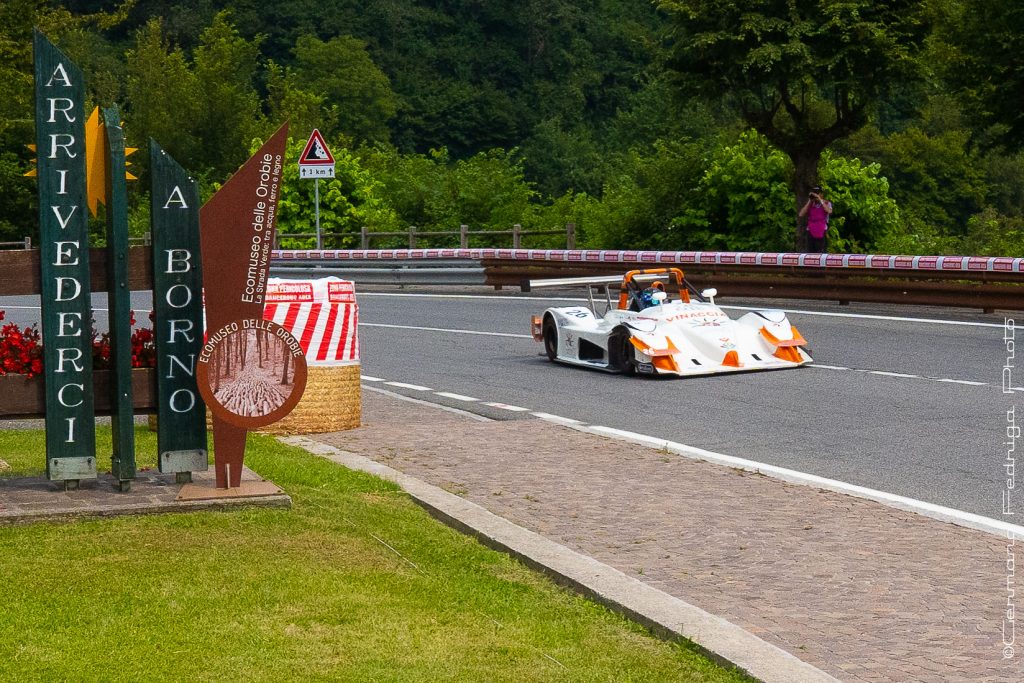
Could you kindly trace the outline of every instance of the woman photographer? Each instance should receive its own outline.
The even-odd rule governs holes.
[[[824,253],[826,249],[826,236],[829,218],[833,210],[832,203],[824,199],[821,186],[815,186],[810,189],[807,201],[799,212],[800,217],[807,216],[806,227],[808,234],[808,253]]]

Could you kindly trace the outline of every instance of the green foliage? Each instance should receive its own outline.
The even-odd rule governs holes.
[[[683,243],[687,249],[697,249],[741,251],[777,251],[789,248],[795,211],[788,180],[792,173],[790,161],[785,154],[771,146],[765,138],[753,131],[744,132],[735,145],[721,147],[714,152],[700,182],[694,203],[673,223],[683,236]]]
[[[35,179],[22,176],[29,164],[23,158],[29,154],[18,155],[11,151],[0,151],[0,188],[3,188],[4,200],[0,204],[0,241],[17,241],[27,236],[31,237],[34,244],[38,244],[38,220],[36,216],[37,207]]]
[[[837,205],[830,237],[832,249],[995,253],[1014,250],[1024,206],[1024,154],[999,147],[1021,145],[1021,0],[996,4],[939,0],[766,3],[758,1],[662,0],[656,4],[527,0],[520,3],[426,3],[410,0],[377,3],[237,0],[227,15],[222,1],[129,0],[119,3],[6,0],[0,8],[0,242],[36,232],[35,186],[21,175],[30,167],[33,118],[31,28],[38,25],[85,70],[91,103],[122,105],[139,188],[148,185],[148,138],[153,137],[198,180],[204,198],[246,159],[252,139],[263,138],[287,119],[296,138],[318,127],[340,151],[337,184],[322,183],[325,230],[354,235],[363,224],[374,230],[510,229],[559,229],[575,221],[579,243],[598,248],[791,249],[797,202],[783,190],[822,182]],[[297,181],[293,205],[283,212],[286,232],[312,232],[312,182]],[[142,231],[148,211],[142,195],[132,200],[133,233]],[[558,246],[562,237],[526,238],[529,246]],[[508,244],[507,237],[475,238],[474,244]]]
[[[288,238],[288,234],[315,235],[316,219],[315,183],[319,182],[319,216],[321,232],[341,235],[323,239],[325,248],[359,248],[361,226],[365,226],[374,231],[387,231],[397,229],[397,216],[384,197],[384,185],[375,179],[352,151],[340,144],[328,143],[336,162],[336,178],[317,181],[299,178],[298,161],[306,141],[300,138],[291,138],[288,143],[278,210],[278,235],[281,248],[312,248],[316,246],[315,236]]]
[[[194,121],[199,118],[202,107],[197,79],[192,72],[186,56],[180,48],[173,48],[166,39],[159,19],[151,19],[136,35],[134,47],[126,53],[128,78],[127,82],[126,133],[132,146],[139,148],[139,156],[148,154],[148,140],[153,137],[164,150],[187,168],[198,168],[201,141],[190,125],[182,125],[182,121]]]
[[[235,171],[248,157],[247,150],[249,142],[264,129],[261,108],[261,101],[254,88],[259,56],[259,39],[249,41],[240,36],[230,21],[227,13],[218,13],[210,27],[203,31],[193,57],[195,83],[201,95],[198,118],[189,126],[200,142],[200,157],[194,161],[202,168],[211,170],[215,178],[225,178]]]
[[[984,125],[997,125],[996,135],[1003,142],[1017,149],[1024,147],[1024,111],[1021,106],[1020,95],[1024,88],[1024,62],[1021,58],[1024,48],[1024,0],[1003,0],[996,2],[981,0],[963,0],[959,2],[945,3],[939,35],[949,48],[945,65],[945,76],[956,89],[977,122]]]
[[[595,248],[626,249],[643,249],[650,248],[671,249],[682,248],[687,238],[674,219],[697,199],[697,188],[703,169],[703,147],[699,143],[658,141],[644,152],[635,150],[626,155],[611,174],[603,189],[601,201],[582,202],[581,231],[585,245]]]
[[[792,169],[789,158],[754,131],[746,131],[734,145],[724,145],[714,150],[688,205],[673,222],[672,226],[679,236],[674,248],[741,251],[775,251],[791,249],[791,233],[796,211],[789,185]],[[897,203],[888,195],[889,182],[880,175],[879,164],[863,165],[860,161],[825,152],[821,174],[825,194],[833,202],[834,212],[830,221],[829,244],[832,251],[859,251],[896,229],[901,222]]]
[[[658,5],[673,17],[675,54],[668,66],[678,72],[683,88],[710,98],[730,97],[748,125],[789,156],[793,164],[792,186],[798,205],[803,203],[808,189],[818,181],[820,155],[829,145],[862,127],[879,104],[892,94],[897,85],[915,82],[923,72],[919,58],[928,28],[923,0],[833,2],[829,0],[795,3],[767,3],[756,0],[723,3],[716,0],[660,0]],[[798,246],[802,241],[802,232],[796,231]]]
[[[334,123],[323,131],[326,136],[341,132],[357,142],[386,142],[389,136],[387,122],[397,113],[396,99],[386,75],[376,66],[367,52],[366,42],[346,35],[333,38],[325,43],[311,36],[300,36],[294,49],[295,58],[294,73],[300,88],[323,98],[324,118]]]
[[[853,253],[873,249],[878,241],[901,227],[901,210],[896,200],[889,196],[890,183],[887,178],[880,175],[881,167],[879,163],[863,164],[859,159],[842,157],[827,151],[823,157],[822,184],[826,197],[833,202],[833,214],[829,222],[828,240],[831,251]]]
[[[460,225],[468,225],[471,230],[510,230],[515,223],[526,229],[564,228],[564,224],[556,226],[550,224],[572,214],[572,194],[546,207],[542,196],[526,181],[523,163],[515,151],[494,150],[479,153],[467,159],[452,161],[447,150],[433,150],[427,155],[402,155],[393,148],[380,146],[363,152],[367,165],[384,186],[384,192],[404,224],[414,225],[422,231],[458,231]],[[458,245],[458,238],[454,236],[433,242],[439,244]]]
[[[1001,214],[990,207],[969,219],[967,233],[961,247],[963,253],[974,255],[1024,258],[1024,219],[1020,216],[1009,217]]]

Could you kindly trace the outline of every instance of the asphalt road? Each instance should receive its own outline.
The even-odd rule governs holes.
[[[513,293],[479,289],[474,293],[360,292],[360,342],[363,375],[430,388],[432,392],[391,386],[387,389],[503,419],[525,419],[530,415],[484,405],[497,402],[634,432],[869,487],[1007,521],[1018,521],[1003,515],[1007,454],[1007,411],[1024,403],[1024,391],[1003,393],[1001,378],[1007,358],[1003,315],[890,306],[839,306],[809,302],[719,301],[733,317],[743,313],[730,305],[783,307],[811,345],[816,365],[794,370],[679,379],[618,376],[549,362],[529,335],[529,318],[550,306],[580,302],[579,298],[524,297]],[[38,297],[10,297],[0,300],[9,321],[25,324],[38,320]],[[132,299],[142,325],[152,304],[148,293],[136,292]],[[97,328],[106,328],[104,296],[94,298]],[[445,392],[481,399],[472,403],[434,393]],[[1011,505],[1024,517],[1024,500],[1011,499]],[[1013,386],[1024,386],[1023,369],[1012,379]]]
[[[568,305],[566,301],[497,296],[479,298],[364,292],[359,295],[361,364],[365,375],[518,406],[793,469],[1009,521],[1002,513],[1005,485],[1007,410],[1024,400],[1024,392],[1002,393],[1001,376],[1006,360],[1003,316],[898,307],[847,307],[779,302],[781,308],[806,310],[789,315],[811,345],[816,366],[794,370],[679,379],[623,377],[549,362],[529,335],[529,318],[549,305]],[[510,420],[524,415],[431,395],[432,400]],[[927,318],[962,324],[910,321],[904,317]],[[424,396],[425,392],[397,388],[402,393]]]

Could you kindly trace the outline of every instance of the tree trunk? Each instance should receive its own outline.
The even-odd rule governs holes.
[[[794,180],[793,187],[795,194],[795,232],[794,247],[797,252],[805,252],[807,248],[806,216],[800,217],[799,212],[807,201],[810,188],[818,184],[818,165],[821,154],[821,149],[802,149],[791,155],[794,165]]]

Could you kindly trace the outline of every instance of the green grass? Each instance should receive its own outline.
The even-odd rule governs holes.
[[[743,681],[745,677],[721,669],[682,644],[661,641],[604,608],[559,587],[505,555],[493,551],[433,520],[391,483],[348,470],[266,437],[252,436],[246,464],[290,492],[294,508],[161,515],[0,528],[0,614],[0,680],[5,681],[616,681]],[[42,432],[0,431],[0,455],[18,475],[42,471]],[[155,451],[154,435],[137,431],[139,452]]]

